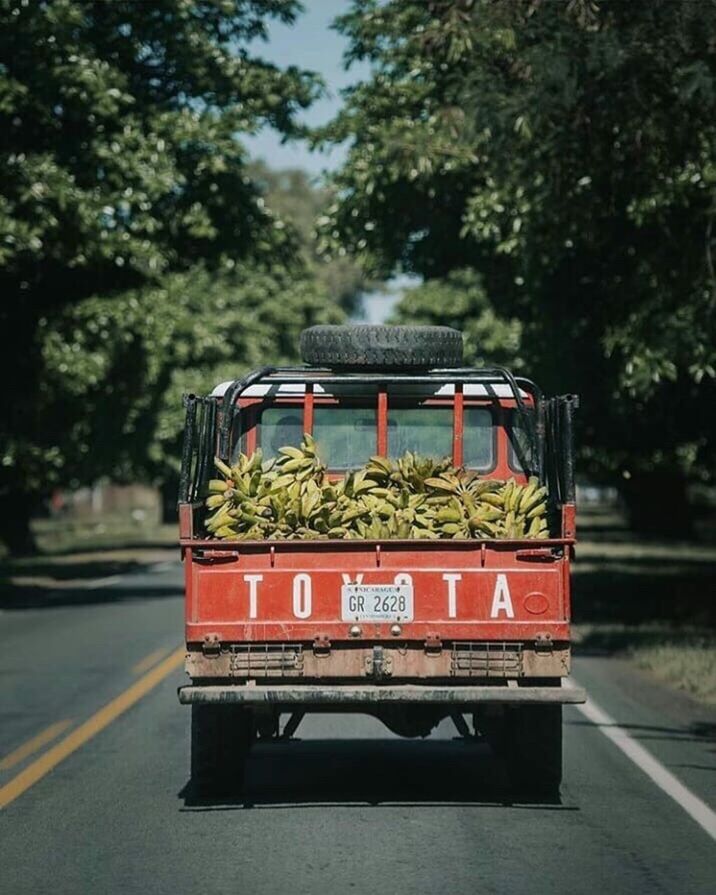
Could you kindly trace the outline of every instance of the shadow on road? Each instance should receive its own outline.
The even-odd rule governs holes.
[[[579,810],[552,798],[539,798],[515,790],[502,763],[493,758],[488,747],[478,741],[457,738],[453,740],[346,740],[322,739],[279,741],[257,744],[252,751],[247,767],[247,784],[245,792],[237,798],[204,798],[190,779],[179,795],[186,810],[229,810],[270,807],[276,809],[333,806],[387,807],[396,805],[416,807],[427,805],[520,807],[525,805],[562,810]]]
[[[22,610],[102,604],[158,598],[181,597],[183,593],[180,585],[166,586],[162,585],[138,586],[129,581],[126,585],[94,590],[88,589],[71,592],[27,588],[20,594],[9,595],[5,592],[0,594],[0,610]]]
[[[575,567],[573,609],[575,623],[616,623],[630,625],[659,621],[675,624],[696,624],[712,627],[716,626],[716,603],[713,598],[713,581],[716,574],[716,563],[702,560],[693,560],[687,563],[678,558],[646,559],[601,557],[580,568],[579,561]],[[615,643],[608,645],[617,648],[621,645]]]
[[[694,742],[713,747],[710,751],[716,751],[716,724],[708,722],[699,721],[680,727],[637,724],[619,722],[612,725],[597,725],[601,727],[618,727],[629,732],[635,740],[676,740],[682,742]],[[570,726],[578,726],[591,727],[595,726],[594,721],[569,720],[564,723]],[[716,766],[710,769],[716,770]]]
[[[63,606],[78,606],[150,597],[175,596],[182,594],[181,583],[168,584],[166,578],[153,580],[147,573],[153,565],[177,561],[177,551],[145,544],[141,548],[124,546],[120,549],[96,551],[90,550],[68,555],[56,554],[0,563],[0,609],[16,610]],[[122,577],[123,581],[111,580]]]
[[[104,554],[112,550],[132,551],[139,556],[156,551],[164,551],[171,550],[174,554],[178,555],[177,541],[164,539],[154,541],[143,538],[134,539],[122,537],[108,545],[89,544],[80,546],[76,545],[59,549],[53,549],[51,554],[41,554],[40,558],[50,561],[57,557],[75,557],[79,552],[83,555],[90,554]]]

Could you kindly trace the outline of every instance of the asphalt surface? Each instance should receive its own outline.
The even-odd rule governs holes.
[[[102,583],[76,598],[64,591],[42,608],[8,609],[0,613],[0,793],[15,793],[0,813],[0,893],[320,893],[324,892],[457,893],[714,893],[716,889],[716,841],[576,707],[565,709],[565,782],[558,803],[524,803],[513,791],[506,769],[479,741],[460,739],[449,721],[424,742],[394,737],[375,720],[352,715],[308,716],[292,742],[258,744],[249,763],[249,793],[238,803],[197,802],[192,798],[188,770],[189,710],[178,705],[175,689],[185,680],[177,669],[138,698],[137,687],[181,645],[182,613],[180,570],[163,564],[153,570]],[[716,714],[658,688],[615,659],[580,657],[574,674],[590,695],[632,738],[712,810],[716,808]],[[54,767],[18,793],[15,788],[75,730],[78,743]],[[119,695],[130,691],[135,702],[109,720]],[[104,726],[90,733],[98,712]]]

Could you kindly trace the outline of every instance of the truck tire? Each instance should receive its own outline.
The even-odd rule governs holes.
[[[304,330],[300,337],[300,348],[303,361],[310,365],[337,368],[382,369],[423,369],[461,366],[463,362],[462,334],[453,328],[440,326],[335,325],[318,325]]]
[[[254,728],[252,714],[244,709],[226,705],[192,705],[191,726],[191,779],[194,790],[199,796],[233,796],[241,794],[244,789],[246,760],[254,737]]]
[[[519,792],[529,795],[553,798],[558,796],[562,778],[562,705],[526,705],[507,709],[505,716],[504,736],[502,743],[510,777]]]

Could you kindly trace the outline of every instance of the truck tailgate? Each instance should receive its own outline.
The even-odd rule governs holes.
[[[569,639],[569,542],[561,540],[545,542],[354,542],[283,542],[218,546],[209,542],[185,543],[187,643],[198,643],[209,635],[223,642],[343,640],[356,637],[373,640],[426,640],[432,637],[453,640],[534,640],[546,635],[556,641]],[[344,599],[344,585],[406,585],[412,597],[412,613],[378,619],[370,617],[370,606],[355,615]]]

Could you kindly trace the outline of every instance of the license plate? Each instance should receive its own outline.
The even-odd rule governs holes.
[[[379,584],[373,585],[347,584],[342,586],[342,621],[382,621],[401,622],[413,620],[413,586],[409,584]]]

